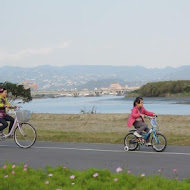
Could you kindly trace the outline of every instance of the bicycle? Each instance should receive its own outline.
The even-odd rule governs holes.
[[[29,121],[30,117],[30,111],[26,110],[20,110],[20,108],[18,107],[11,107],[11,108],[14,112],[15,116],[15,120],[11,130],[8,134],[4,134],[4,135],[1,140],[3,140],[12,136],[14,137],[14,140],[17,145],[22,148],[29,148],[36,142],[37,134],[35,129],[31,124],[27,123]]]
[[[152,135],[151,144],[152,149],[158,152],[161,152],[165,150],[167,146],[167,142],[166,137],[162,134],[158,132],[159,130],[157,126],[156,116],[153,117],[148,117],[149,120],[152,126],[152,127],[148,133],[144,132],[141,133],[142,137],[139,138],[134,135],[134,132],[137,130],[130,130],[128,134],[125,136],[124,141],[124,150],[127,151],[131,151],[140,150],[140,146],[145,145],[145,143],[147,139],[150,135]]]

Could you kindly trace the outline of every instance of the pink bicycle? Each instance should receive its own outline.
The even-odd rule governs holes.
[[[29,121],[30,117],[30,111],[26,110],[21,110],[17,107],[18,108],[13,107],[15,108],[11,108],[14,112],[15,116],[15,120],[11,130],[8,134],[4,134],[4,135],[2,139],[3,140],[9,137],[13,136],[14,138],[15,143],[20,147],[23,148],[28,148],[30,147],[36,142],[37,134],[35,129],[31,124],[27,123]]]

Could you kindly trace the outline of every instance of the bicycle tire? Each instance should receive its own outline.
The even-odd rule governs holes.
[[[136,138],[137,140],[136,135],[135,137],[133,133],[129,133],[125,136],[124,141],[124,146],[127,146],[130,152],[131,151],[135,151],[136,150],[138,146],[138,142],[135,142]],[[130,137],[131,135],[131,139]]]
[[[31,124],[27,123],[21,123],[19,128],[19,126],[18,125],[14,132],[14,138],[15,142],[19,147],[24,148],[29,148],[35,143],[37,138],[37,134],[35,129]],[[22,133],[21,131],[22,129]]]
[[[152,146],[153,149],[158,152],[161,152],[165,150],[167,146],[167,142],[166,138],[163,134],[159,133],[157,133],[156,136],[157,139],[156,140],[153,136],[151,140]]]

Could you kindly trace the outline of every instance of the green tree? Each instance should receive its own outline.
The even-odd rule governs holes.
[[[190,80],[180,80],[176,81],[166,81],[158,82],[148,83],[145,85],[144,85],[139,89],[135,91],[133,91],[128,95],[132,94],[135,94],[139,96],[150,97],[164,97],[164,96],[180,94],[183,96],[184,95],[189,95],[190,91]]]
[[[3,82],[5,83],[0,83],[0,88],[6,88],[8,92],[8,97],[9,101],[13,101],[12,102],[16,100],[17,99],[18,101],[18,99],[22,101],[23,103],[28,102],[32,100],[31,92],[30,88],[26,89],[25,89],[23,85],[10,83],[11,82]]]

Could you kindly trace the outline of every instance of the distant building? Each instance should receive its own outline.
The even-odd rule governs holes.
[[[112,90],[118,90],[122,89],[122,86],[121,85],[117,83],[112,83],[114,84],[110,84],[109,88]]]
[[[127,85],[124,86],[125,89],[129,89],[129,86]]]
[[[37,91],[38,90],[38,86],[37,83],[27,81],[23,81],[21,84],[25,87],[23,88],[27,88],[25,89],[29,88],[34,91]]]

